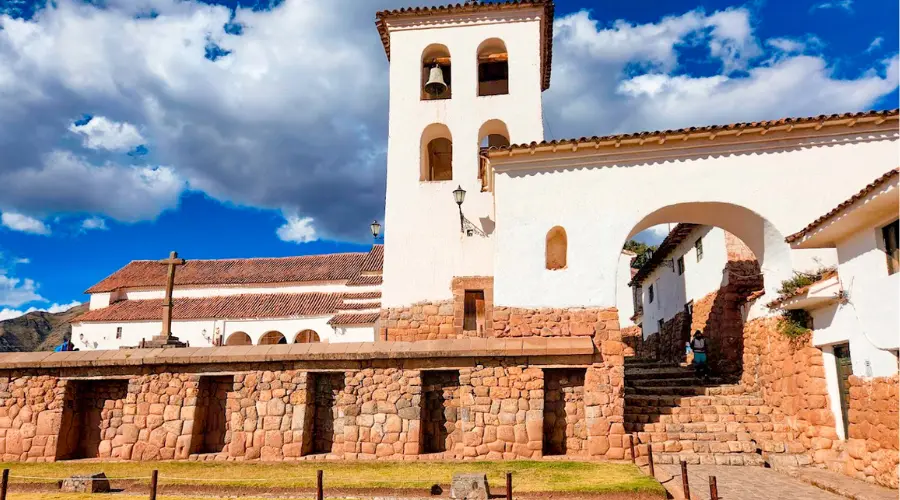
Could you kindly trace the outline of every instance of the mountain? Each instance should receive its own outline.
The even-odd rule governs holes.
[[[44,351],[51,350],[61,343],[63,338],[71,334],[71,323],[73,319],[87,311],[88,304],[82,304],[60,313],[52,313],[41,311],[32,312],[16,318],[0,321],[0,352]]]

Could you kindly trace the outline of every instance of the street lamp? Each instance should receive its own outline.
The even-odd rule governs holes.
[[[374,220],[370,225],[371,232],[373,236],[373,239],[377,239],[379,237],[381,230],[381,224],[376,220]]]
[[[466,191],[461,188],[460,184],[457,189],[453,191],[454,198],[457,205],[459,209],[460,219],[461,232],[465,233],[464,221],[464,217],[461,208],[461,206],[465,199]]]

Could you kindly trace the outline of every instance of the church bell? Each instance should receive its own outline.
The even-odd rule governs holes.
[[[430,71],[429,78],[424,87],[425,92],[432,97],[436,97],[442,95],[448,88],[443,78],[443,73],[439,65],[437,63]]]

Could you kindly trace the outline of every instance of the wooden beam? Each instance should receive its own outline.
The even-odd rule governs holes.
[[[478,58],[478,62],[502,62],[508,60],[508,53],[500,53],[496,54],[492,54],[480,56]],[[440,57],[435,57],[424,60],[424,63],[428,65],[438,64],[445,65],[451,65],[451,57],[447,56],[442,56]]]

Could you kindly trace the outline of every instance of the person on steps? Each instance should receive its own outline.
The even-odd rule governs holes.
[[[690,347],[694,354],[693,362],[696,376],[699,378],[703,377],[704,382],[709,382],[709,368],[707,362],[707,342],[701,331],[697,330],[694,334],[693,338],[690,343]]]

